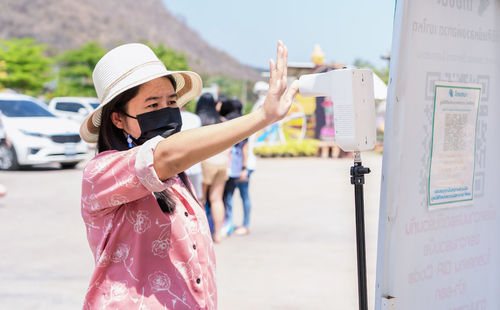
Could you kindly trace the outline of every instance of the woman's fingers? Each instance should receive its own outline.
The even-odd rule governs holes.
[[[269,121],[274,122],[277,120],[282,119],[288,112],[293,101],[294,96],[298,93],[298,81],[293,82],[287,89],[287,69],[288,63],[287,59],[288,55],[288,48],[279,40],[277,47],[277,56],[275,62],[272,58],[269,63],[270,74],[269,89],[263,108]]]
[[[284,47],[282,42],[280,41],[278,42],[277,53],[277,76],[278,74],[277,78],[280,79],[282,78],[284,63]]]
[[[286,46],[284,46],[284,69],[283,74],[286,79],[287,77],[287,68],[288,50]]]
[[[286,46],[283,46],[283,69],[281,75],[281,80],[282,90],[285,91],[288,83],[287,78],[287,51]]]
[[[281,96],[286,89],[287,83],[287,59],[288,51],[286,47],[282,42],[283,41],[278,41],[277,48],[277,55],[276,62],[272,61],[270,63],[270,90],[272,87],[273,91]]]
[[[276,78],[276,68],[275,63],[273,59],[270,59],[269,63],[270,71],[270,85],[273,85]]]
[[[298,80],[295,80],[288,88],[284,96],[284,100],[288,102],[290,102],[294,99],[293,98],[297,93],[299,89],[299,85]]]

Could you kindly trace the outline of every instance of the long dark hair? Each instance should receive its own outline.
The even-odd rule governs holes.
[[[200,97],[197,103],[196,108],[196,114],[200,117],[202,125],[203,126],[215,124],[221,122],[220,116],[215,107],[216,103],[213,97],[210,93],[203,93]]]
[[[116,127],[111,120],[111,114],[115,112],[123,114],[126,112],[125,109],[127,103],[136,96],[140,88],[140,85],[123,92],[110,101],[110,102],[103,107],[101,117],[101,124],[98,137],[97,146],[97,152],[99,153],[110,150],[124,151],[129,149],[123,130]],[[171,214],[175,211],[175,202],[166,190],[159,192],[153,192],[162,211]],[[192,196],[196,197],[191,190],[186,174],[183,172],[178,174],[184,184]],[[172,76],[166,76],[172,84],[174,89],[176,89],[176,83]]]
[[[220,113],[225,119],[229,120],[242,116],[242,104],[237,98],[231,99],[225,99],[227,100],[221,100],[222,104],[221,106]]]
[[[227,115],[235,111],[235,107],[233,104],[232,100],[227,97],[224,95],[220,95],[218,99],[218,102],[221,102],[221,106],[220,109],[219,114],[225,118],[227,118]]]
[[[111,120],[111,114],[114,112],[125,115],[125,107],[128,102],[136,96],[139,90],[140,86],[136,86],[118,95],[103,107],[101,115],[101,126],[100,126],[97,144],[97,152],[99,153],[110,150],[124,151],[129,149],[123,130],[116,127]]]

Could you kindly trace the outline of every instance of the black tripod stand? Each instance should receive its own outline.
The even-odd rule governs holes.
[[[359,310],[368,310],[367,299],[367,290],[366,267],[365,233],[364,214],[364,200],[363,193],[364,175],[370,173],[370,169],[362,166],[360,152],[355,152],[354,162],[354,166],[352,166],[350,172],[351,178],[351,182],[354,186],[355,198],[355,208],[356,230],[357,252],[358,285],[358,290]]]

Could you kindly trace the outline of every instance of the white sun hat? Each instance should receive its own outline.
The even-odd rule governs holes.
[[[80,130],[80,135],[85,142],[92,143],[97,142],[99,130],[101,123],[102,108],[117,96],[127,90],[162,76],[172,76],[176,83],[177,103],[180,108],[194,98],[199,96],[202,90],[202,81],[200,77],[197,73],[189,71],[169,71],[149,47],[143,44],[135,43],[131,43],[116,47],[104,55],[95,66],[92,77],[100,104],[98,108],[86,118],[81,125]]]

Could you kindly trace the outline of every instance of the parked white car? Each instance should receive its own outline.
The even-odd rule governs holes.
[[[63,168],[73,168],[81,161],[87,158],[88,146],[79,136],[79,125],[72,121],[57,117],[46,109],[46,104],[30,96],[16,94],[0,93],[1,124],[5,137],[0,140],[0,170],[13,170],[25,165],[31,165],[53,163],[60,163]]]
[[[81,123],[87,115],[88,115],[95,109],[99,106],[99,100],[94,97],[55,97],[49,102],[48,107],[49,111],[58,116],[68,118],[77,122]]]

